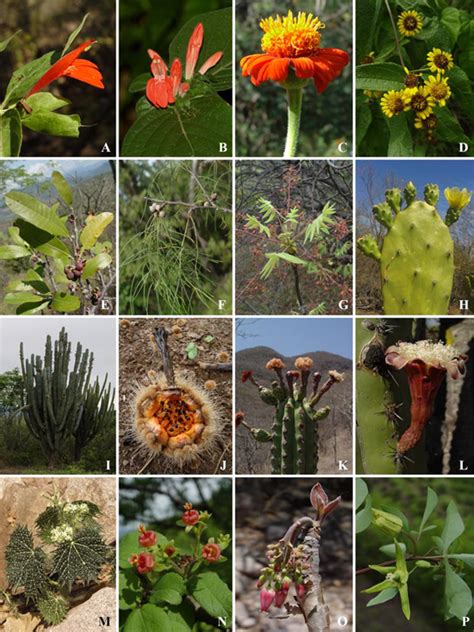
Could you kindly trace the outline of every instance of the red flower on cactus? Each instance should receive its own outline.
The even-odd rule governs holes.
[[[310,499],[312,505],[316,511],[317,518],[321,524],[324,518],[337,507],[341,500],[341,496],[329,502],[328,496],[319,482],[311,488]]]
[[[199,521],[200,517],[199,511],[193,509],[191,503],[186,503],[184,506],[185,511],[182,515],[182,520],[186,526],[193,526]]]
[[[141,535],[139,537],[139,544],[143,547],[150,547],[155,545],[157,540],[157,535],[154,531],[145,529],[144,525],[140,525],[139,530]]]
[[[242,383],[244,383],[248,381],[253,375],[253,371],[249,370],[244,370],[242,373],[241,379]]]
[[[97,65],[89,60],[79,58],[80,54],[91,47],[95,42],[95,40],[89,40],[79,46],[69,53],[60,58],[38,81],[30,90],[26,96],[27,97],[37,92],[62,76],[70,77],[98,88],[103,89],[102,75]]]
[[[349,63],[349,56],[345,51],[334,48],[320,48],[320,31],[325,25],[310,13],[301,12],[295,17],[290,9],[287,16],[268,17],[260,21],[260,26],[264,33],[261,41],[262,53],[245,56],[240,62],[243,76],[250,76],[252,83],[257,86],[266,81],[286,82],[291,68],[298,79],[307,79],[312,78],[318,92],[322,92],[326,89],[330,82],[340,75],[343,69]]]
[[[178,97],[184,96],[190,87],[189,83],[182,82],[182,65],[179,59],[175,58],[171,65],[170,72],[168,77],[168,67],[160,55],[151,49],[148,49],[148,54],[152,60],[151,67],[152,78],[148,80],[146,88],[146,95],[149,101],[157,108],[165,108],[174,103]],[[202,45],[204,34],[203,24],[198,22],[189,40],[186,57],[185,70],[185,81],[192,79]],[[218,63],[224,53],[219,51],[215,53],[205,61],[198,71],[200,75],[204,75],[207,71]]]
[[[141,574],[145,574],[153,571],[155,565],[155,561],[154,556],[150,553],[142,553],[138,556],[137,571]]]
[[[217,561],[221,556],[221,550],[218,544],[212,543],[207,543],[203,548],[202,553],[202,557],[207,561],[212,563]]]

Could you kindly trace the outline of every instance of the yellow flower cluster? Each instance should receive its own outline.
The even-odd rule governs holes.
[[[448,81],[448,77],[444,76],[454,65],[451,53],[435,48],[427,54],[428,68],[433,74],[423,79],[421,74],[412,73],[405,69],[407,76],[404,90],[390,90],[381,97],[381,110],[389,118],[409,110],[415,113],[414,127],[418,129],[431,129],[437,126],[437,118],[433,111],[436,106],[445,107],[452,93]]]

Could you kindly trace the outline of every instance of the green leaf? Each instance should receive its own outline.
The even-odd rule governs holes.
[[[403,70],[400,65],[390,62],[377,63],[362,65],[356,67],[356,88],[363,90],[382,91],[395,90],[399,90],[405,87],[404,83],[405,75]]]
[[[82,29],[85,23],[89,16],[89,13],[86,13],[83,18],[80,24],[70,35],[63,49],[61,56],[64,56],[71,47],[77,36],[78,36]]]
[[[460,31],[461,25],[460,15],[459,10],[453,7],[447,7],[443,9],[441,16],[441,24],[445,27],[449,34],[450,42],[450,46],[452,50],[457,40]]]
[[[23,303],[17,307],[16,312],[17,315],[32,315],[39,312],[48,307],[50,300],[49,298],[39,303],[35,302],[31,302]]]
[[[378,605],[386,602],[394,598],[398,593],[397,588],[386,588],[380,592],[377,596],[371,599],[366,605],[366,607],[370,607]]]
[[[34,289],[42,294],[49,294],[50,290],[48,286],[45,282],[43,278],[39,273],[32,269],[31,269],[26,272],[24,283],[28,285]]]
[[[23,246],[13,245],[8,245],[4,246],[0,246],[0,259],[15,259],[25,257],[31,255],[31,251],[27,248]]]
[[[55,212],[54,207],[50,208],[40,201],[28,194],[18,191],[13,191],[4,195],[7,206],[17,215],[28,222],[54,236],[59,236],[68,237],[69,234],[64,224]]]
[[[268,260],[264,267],[261,269],[260,275],[263,280],[266,280],[270,275],[274,269],[278,264],[279,260],[276,253],[266,253],[265,256]]]
[[[196,579],[192,589],[192,596],[209,615],[218,618],[223,618],[225,622],[223,627],[227,627],[231,625],[232,609],[232,593],[222,579],[214,572],[205,572],[199,574]]]
[[[396,549],[395,544],[390,544],[379,547],[380,551],[389,558],[394,558],[396,555]],[[403,543],[397,543],[400,548],[403,554],[407,553],[406,552],[406,545]]]
[[[16,103],[26,96],[29,91],[45,73],[58,58],[57,54],[52,50],[39,58],[18,68],[12,75],[7,87],[5,99],[3,103],[4,108]]]
[[[66,245],[57,238],[52,236],[49,232],[44,231],[30,223],[20,219],[15,222],[19,229],[21,238],[25,240],[33,249],[41,253],[58,259],[65,265],[67,264],[72,257]]]
[[[448,84],[452,89],[454,101],[468,121],[474,122],[474,97],[470,79],[464,71],[459,66],[455,66],[449,73],[448,80]]]
[[[392,506],[384,505],[380,505],[380,509],[389,513],[393,514],[401,519],[403,524],[403,528],[406,530],[410,529],[409,528],[409,523],[407,517],[397,508]]]
[[[195,619],[195,611],[192,605],[184,600],[178,607],[168,606],[167,612],[172,628],[173,632],[191,632]]]
[[[53,184],[57,191],[60,196],[67,206],[71,206],[73,199],[73,193],[71,188],[65,177],[61,173],[57,171],[53,171],[51,176]]]
[[[135,531],[131,531],[133,532],[128,533],[120,540],[119,553],[119,564],[120,568],[125,569],[129,569],[132,567],[128,561],[132,554],[138,554],[140,548],[138,540],[138,533]]]
[[[450,501],[446,513],[446,518],[441,538],[443,545],[443,555],[447,552],[452,543],[463,533],[465,529],[464,524],[454,501]]]
[[[20,115],[16,109],[12,109],[3,114],[0,118],[0,157],[15,157],[19,156],[22,143],[22,131]]]
[[[190,99],[189,103],[181,107],[171,106],[165,109],[149,108],[138,116],[136,121],[127,132],[122,147],[122,156],[215,156],[224,157],[232,155],[232,143],[231,132],[232,110],[228,103],[219,97],[206,94]],[[220,152],[220,146],[222,142],[226,143],[226,151]]]
[[[445,594],[446,606],[449,618],[453,616],[461,620],[468,614],[472,607],[473,603],[472,594],[470,588],[462,578],[454,572],[448,561],[444,561],[445,573]]]
[[[21,31],[21,29],[18,30],[6,39],[0,42],[0,52],[3,52],[8,46],[11,40],[17,36]]]
[[[20,231],[19,227],[15,226],[12,226],[8,228],[8,232],[11,240],[13,241],[15,245],[20,246],[28,247],[28,243],[23,239],[22,239],[20,235]]]
[[[69,100],[57,97],[51,93],[41,91],[34,94],[25,99],[25,103],[35,112],[40,110],[45,111],[54,111],[70,104]]]
[[[108,212],[104,212],[94,216],[89,216],[87,219],[86,225],[80,234],[80,242],[83,247],[87,249],[91,249],[106,228],[113,220],[113,213]]]
[[[189,38],[197,24],[201,22],[204,28],[204,36],[195,71],[195,76],[204,62],[212,55],[218,51],[222,51],[223,55],[219,62],[205,73],[204,78],[209,81],[215,90],[224,90],[232,88],[232,8],[222,9],[193,16],[179,31],[170,44],[170,60],[177,58],[181,60],[184,69]]]
[[[410,620],[411,614],[410,602],[409,601],[408,585],[405,583],[399,587],[399,592],[402,609],[404,615],[407,620]]]
[[[470,143],[470,139],[467,137],[457,119],[451,111],[446,108],[441,108],[437,110],[436,114],[438,118],[438,124],[436,130],[436,136],[441,140],[445,141],[453,146],[452,153],[457,155],[459,146],[459,142],[463,142]],[[472,150],[464,155],[464,156],[472,154]]]
[[[257,230],[261,233],[265,234],[269,239],[271,235],[269,227],[263,224],[253,215],[247,214],[246,219],[247,221],[245,227],[251,230]]]
[[[101,253],[88,260],[85,265],[83,270],[82,277],[85,280],[94,276],[99,269],[103,269],[107,267],[112,263],[112,259],[110,255],[106,253]]]
[[[151,73],[147,73],[143,73],[139,75],[134,79],[132,81],[129,86],[128,90],[130,93],[134,93],[146,90],[146,85],[149,79],[151,79]]]
[[[285,252],[280,252],[282,253],[274,253],[277,257],[294,265],[306,265],[306,262],[300,258]]]
[[[403,113],[387,119],[387,123],[389,130],[389,134],[388,156],[413,156],[413,142],[406,115]]]
[[[331,203],[327,202],[324,206],[319,216],[308,225],[305,231],[304,243],[313,241],[315,237],[320,235],[320,233],[329,234],[329,226],[333,225],[335,222],[332,216],[335,212],[335,206]]]
[[[204,339],[205,342],[209,344],[213,342],[214,338],[213,336],[209,335],[207,335]]]
[[[364,508],[356,514],[356,533],[360,533],[366,530],[370,525],[372,521],[372,500],[369,494],[366,499],[366,503]]]
[[[59,583],[66,586],[70,589],[75,579],[79,577],[87,582],[95,580],[103,564],[107,563],[107,547],[101,535],[96,528],[86,527],[74,535],[73,540],[64,542],[58,545],[54,553],[52,573],[57,574]]]
[[[357,147],[361,144],[365,137],[370,126],[372,119],[372,111],[367,101],[359,99],[357,94],[356,101],[357,99],[356,122],[357,126],[356,129]]]
[[[35,598],[43,592],[47,586],[48,579],[46,569],[46,555],[42,549],[34,547],[32,534],[26,526],[17,526],[13,532],[7,545],[5,550],[6,568],[6,572],[9,584],[13,588],[24,588],[27,601],[31,598]]]
[[[7,293],[4,298],[4,300],[7,304],[16,305],[20,305],[24,303],[40,303],[45,301],[45,297],[29,292],[17,292],[13,293]]]
[[[365,500],[369,493],[368,487],[365,481],[361,478],[356,478],[356,504],[355,509],[357,510],[362,504]]]
[[[147,604],[133,611],[127,619],[124,628],[124,632],[174,632],[170,621],[166,612],[162,609],[152,604]]]
[[[23,125],[36,132],[65,137],[79,138],[80,116],[75,114],[71,115],[60,114],[53,112],[38,111],[31,114],[22,119]]]
[[[419,529],[419,533],[421,533],[426,523],[432,514],[436,507],[438,503],[438,497],[435,491],[429,487],[427,489],[427,495],[425,508],[423,516],[420,525]]]
[[[119,608],[123,610],[127,610],[135,608],[138,603],[140,603],[143,591],[139,576],[135,570],[131,568],[127,570],[121,570],[119,574]]]
[[[374,49],[373,45],[376,32],[380,25],[379,15],[382,4],[382,0],[358,0],[355,5],[356,17],[356,33],[357,59],[361,60]]]
[[[57,292],[53,295],[53,299],[51,303],[51,308],[58,312],[62,312],[67,313],[77,311],[80,307],[80,301],[79,297],[62,292]]]
[[[182,602],[182,597],[186,592],[186,585],[183,578],[179,574],[172,572],[168,572],[157,581],[149,598],[151,603],[155,603],[158,601],[163,601],[173,605],[178,605]]]
[[[186,347],[185,352],[186,350],[187,356],[191,360],[196,358],[199,352],[198,348],[194,342],[190,342]]]

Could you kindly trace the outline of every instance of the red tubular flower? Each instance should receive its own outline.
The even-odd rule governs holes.
[[[199,511],[192,509],[192,504],[187,502],[184,506],[185,511],[182,515],[182,520],[186,526],[192,526],[196,524],[199,520],[200,516]]]
[[[139,544],[143,547],[147,548],[155,545],[157,540],[157,535],[154,531],[150,530],[147,531],[143,525],[140,525],[139,530],[141,534],[139,537]]]
[[[284,82],[288,80],[291,67],[298,79],[313,79],[316,88],[319,93],[324,91],[332,80],[340,75],[343,69],[349,63],[349,56],[345,51],[334,48],[320,48],[320,29],[324,28],[324,24],[310,13],[300,12],[294,18],[291,10],[286,17],[271,17],[261,20],[260,26],[264,32],[261,42],[263,53],[245,56],[240,62],[243,76],[250,76],[252,83],[257,86],[263,82],[271,80],[278,82]]]
[[[221,549],[217,544],[213,543],[207,543],[203,548],[202,553],[202,557],[207,561],[212,563],[217,561],[221,556]]]
[[[204,28],[202,23],[198,23],[194,29],[192,34],[189,39],[186,57],[185,76],[186,80],[190,80],[193,76],[194,72],[202,45],[204,34]],[[202,75],[215,65],[216,65],[223,55],[223,52],[220,51],[215,53],[209,58],[204,63],[198,71]]]
[[[310,500],[313,507],[316,510],[317,518],[321,524],[325,517],[337,507],[341,500],[340,496],[330,502],[328,497],[321,484],[317,482],[313,487],[310,493]]]
[[[260,592],[260,606],[262,612],[267,612],[272,604],[274,600],[275,596],[275,591],[271,590],[262,589]]]
[[[401,342],[388,348],[385,352],[385,362],[399,370],[404,369],[407,376],[411,397],[411,419],[410,426],[400,438],[397,444],[397,453],[404,454],[415,446],[421,438],[425,426],[431,417],[435,399],[440,387],[448,373],[452,379],[458,379],[464,372],[464,363],[466,356],[459,354],[451,347],[429,341],[419,341],[415,343]]]
[[[280,608],[285,602],[289,591],[282,588],[281,589],[276,591],[275,593],[274,602],[275,607]]]
[[[102,75],[97,65],[89,60],[83,59],[79,59],[79,55],[84,51],[91,47],[95,40],[89,40],[69,53],[60,58],[38,81],[30,90],[26,96],[27,97],[37,92],[62,76],[70,77],[98,88],[103,89]]]
[[[141,574],[145,574],[150,572],[154,569],[155,561],[154,556],[150,553],[141,553],[138,557],[137,571]]]

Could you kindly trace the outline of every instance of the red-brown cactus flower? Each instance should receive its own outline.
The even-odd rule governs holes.
[[[316,396],[318,392],[318,388],[321,380],[321,373],[317,372],[315,372],[314,371],[312,380],[313,378],[312,396],[314,397]]]
[[[202,557],[207,561],[212,563],[217,561],[221,556],[221,551],[220,546],[212,542],[205,545],[202,550]]]
[[[193,509],[191,503],[186,503],[184,506],[185,511],[182,515],[182,520],[186,526],[193,526],[199,521],[200,517],[199,511]]]
[[[253,372],[254,371],[249,370],[246,370],[242,371],[241,379],[242,383],[244,383],[251,379],[252,382]]]
[[[260,592],[260,606],[262,612],[268,612],[268,611],[274,600],[275,596],[275,591],[271,590],[262,589]]]
[[[245,413],[241,411],[239,411],[235,413],[235,415],[234,419],[236,427],[237,427],[244,421],[245,417]]]
[[[425,340],[414,343],[401,342],[388,348],[385,352],[385,362],[399,370],[404,369],[407,376],[411,397],[411,419],[410,426],[401,437],[397,444],[397,453],[402,454],[407,452],[417,444],[421,437],[425,426],[431,417],[435,399],[440,387],[448,373],[452,379],[457,379],[464,373],[466,356],[458,353],[453,347]]]
[[[310,493],[310,500],[313,507],[316,510],[317,518],[321,524],[325,517],[337,507],[341,500],[341,496],[338,497],[331,501],[329,501],[328,497],[321,484],[317,482],[313,487]]]
[[[98,88],[103,89],[102,75],[97,65],[89,60],[79,58],[80,54],[91,47],[95,42],[95,40],[89,40],[79,46],[69,53],[60,58],[38,81],[30,90],[26,96],[31,96],[62,76],[70,77]]]
[[[144,525],[140,525],[139,530],[140,534],[139,539],[139,544],[143,547],[147,548],[155,545],[157,540],[157,535],[154,531],[145,529]]]
[[[154,556],[150,553],[141,553],[138,557],[137,571],[141,574],[145,574],[153,571],[155,565],[155,561]]]

